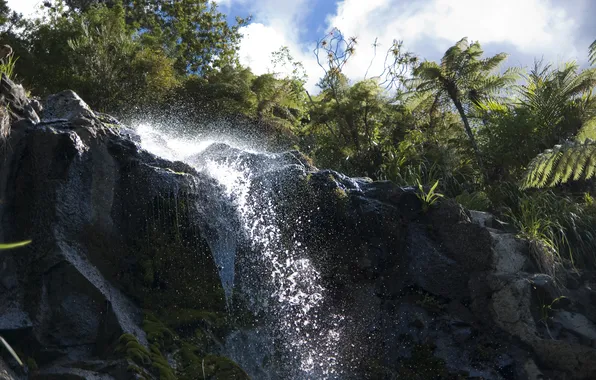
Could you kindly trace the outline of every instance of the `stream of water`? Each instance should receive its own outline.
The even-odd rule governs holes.
[[[141,137],[143,148],[164,158],[186,162],[207,175],[222,186],[237,211],[243,238],[248,242],[249,254],[242,261],[242,278],[236,278],[238,242],[232,241],[235,237],[224,232],[219,240],[210,242],[228,302],[232,302],[233,292],[241,292],[251,312],[260,319],[261,325],[251,330],[233,332],[225,343],[226,354],[240,364],[253,378],[264,379],[290,378],[295,379],[341,379],[341,366],[338,349],[343,337],[343,316],[329,312],[325,306],[325,290],[321,283],[320,274],[310,261],[308,242],[302,241],[294,234],[289,240],[282,232],[284,220],[277,210],[276,201],[281,196],[275,189],[275,182],[289,167],[295,173],[305,169],[294,162],[288,162],[283,155],[266,153],[215,142],[211,140],[191,140],[172,137],[145,124],[137,126],[137,132]],[[296,220],[298,224],[311,222],[306,215]]]

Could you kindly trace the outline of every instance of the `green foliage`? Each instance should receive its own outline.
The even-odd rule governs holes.
[[[93,108],[103,111],[117,112],[143,104],[149,104],[161,101],[180,83],[174,68],[174,59],[168,57],[163,48],[146,46],[137,37],[137,30],[128,26],[125,9],[118,1],[113,6],[97,5],[82,13],[66,12],[61,1],[57,1],[56,7],[46,10],[43,18],[25,21],[25,31],[15,43],[15,53],[21,56],[15,72],[26,81],[26,85],[42,96],[58,92],[66,88],[71,88],[81,95]]]
[[[485,211],[489,211],[492,205],[492,203],[486,192],[481,191],[477,191],[470,193],[465,191],[454,198],[456,201],[467,209],[470,210]]]
[[[20,242],[14,243],[0,243],[0,250],[12,249],[22,247],[27,245],[31,243],[31,239],[27,241]]]
[[[427,212],[440,198],[444,197],[444,195],[435,191],[439,183],[438,179],[430,188],[428,191],[424,189],[424,186],[418,181],[418,190],[419,190],[417,194],[418,198],[422,201],[422,206],[423,212]]]
[[[593,89],[596,84],[596,69],[588,69],[581,71],[576,62],[569,62],[559,69],[552,69],[551,65],[542,66],[540,63],[536,63],[535,67],[526,77],[527,83],[519,87],[520,97],[519,101],[522,109],[527,110],[527,115],[534,127],[534,131],[539,134],[543,146],[548,147],[552,146],[560,141],[571,138],[577,134],[584,124],[588,123],[596,117],[596,102],[592,96]]]
[[[176,340],[175,334],[154,315],[149,312],[145,312],[145,317],[143,321],[143,329],[147,334],[147,340],[158,348],[161,349],[168,349],[172,347]]]
[[[376,80],[372,79],[358,82],[352,86],[333,84],[340,87],[323,89],[319,96],[312,98],[310,110],[311,123],[303,132],[317,140],[317,146],[313,149],[307,149],[313,156],[315,160],[325,166],[336,168],[348,173],[378,177],[377,172],[383,161],[383,152],[389,141],[392,116],[395,115],[395,107],[389,104],[388,99]]]
[[[0,61],[0,75],[4,74],[5,75],[9,78],[13,78],[16,63],[18,59],[19,58],[15,58],[14,55],[12,55],[6,58],[5,57],[5,61]]]
[[[144,45],[156,49],[164,49],[168,52],[168,56],[176,60],[175,66],[179,74],[183,74],[189,71],[204,74],[208,73],[230,64],[235,64],[237,59],[236,53],[241,36],[238,29],[247,23],[245,19],[237,18],[237,24],[233,26],[228,25],[224,14],[218,12],[216,3],[206,0],[180,0],[175,2],[162,0],[134,0],[125,3],[126,16],[129,23],[135,30],[140,31],[140,39]]]
[[[560,296],[556,298],[549,304],[549,303],[540,302],[542,303],[539,305],[540,309],[540,315],[541,317],[539,321],[545,323],[546,326],[547,324],[547,320],[552,317],[551,316],[553,311],[558,309],[557,308],[557,304],[561,302],[563,300],[568,298],[564,296]]]
[[[594,267],[596,255],[596,209],[592,204],[582,201],[583,199],[590,200],[587,196],[581,200],[566,196],[558,195],[551,191],[544,191],[529,195],[519,192],[515,188],[510,187],[511,194],[508,198],[509,205],[505,207],[505,215],[519,231],[520,235],[530,241],[530,246],[533,257],[543,272],[555,276],[559,265],[567,265],[583,267]]]
[[[123,334],[119,339],[118,344],[115,349],[115,353],[121,355],[137,364],[129,369],[138,374],[142,374],[143,370],[147,370],[152,367],[159,374],[159,379],[166,380],[176,380],[177,378],[169,364],[162,354],[157,344],[151,344],[149,350],[141,344],[140,344],[135,336],[131,334]]]
[[[443,99],[449,100],[458,112],[464,125],[464,129],[475,153],[477,163],[484,170],[482,156],[475,137],[467,114],[465,110],[466,106],[477,105],[494,99],[505,87],[514,83],[517,78],[517,70],[507,70],[503,75],[491,74],[505,59],[507,54],[501,53],[489,58],[481,59],[483,51],[478,42],[469,43],[466,37],[464,38],[447,50],[440,63],[425,61],[419,64],[414,70],[414,77],[411,82],[413,98],[420,102],[420,98],[430,97],[436,99],[435,102],[447,103]]]
[[[138,365],[142,367],[148,366],[151,364],[150,353],[147,348],[140,344],[135,336],[131,334],[126,333],[121,336],[118,341],[118,344],[115,349],[115,353],[124,355],[127,358],[131,360]]]
[[[562,145],[558,145],[540,154],[531,161],[521,183],[522,189],[533,188],[553,187],[570,181],[587,180],[592,179],[596,173],[596,143],[590,140],[587,140],[583,143],[568,142]]]

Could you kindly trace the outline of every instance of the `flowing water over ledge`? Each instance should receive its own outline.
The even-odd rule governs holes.
[[[237,211],[241,231],[235,231],[233,224],[218,223],[219,232],[209,243],[216,260],[228,303],[232,302],[235,292],[241,294],[260,327],[244,331],[234,331],[225,342],[226,353],[237,362],[255,379],[291,378],[296,379],[333,379],[342,377],[341,359],[338,355],[340,345],[345,344],[344,320],[343,316],[332,313],[326,304],[326,290],[322,285],[320,274],[310,261],[308,242],[301,241],[295,233],[288,237],[282,230],[286,222],[277,208],[278,201],[284,197],[283,177],[291,173],[293,177],[306,174],[306,167],[290,153],[271,154],[236,148],[212,141],[191,141],[173,138],[145,124],[136,128],[142,139],[142,146],[150,152],[168,159],[182,161],[207,174],[223,187],[226,195]],[[237,262],[242,238],[248,246],[241,263]],[[311,223],[306,213],[292,223]]]

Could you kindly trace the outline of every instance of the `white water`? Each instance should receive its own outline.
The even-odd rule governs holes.
[[[229,199],[236,207],[243,231],[250,245],[252,255],[243,265],[249,265],[247,278],[242,279],[242,293],[248,296],[249,309],[254,313],[268,316],[270,330],[261,337],[271,345],[282,346],[282,366],[291,367],[282,375],[295,379],[325,379],[338,378],[340,371],[338,348],[342,340],[342,327],[343,318],[339,315],[330,315],[324,308],[325,290],[321,285],[320,275],[308,258],[309,247],[295,235],[288,241],[283,238],[281,228],[284,222],[277,213],[271,186],[267,182],[267,172],[279,169],[272,159],[270,167],[255,168],[243,157],[247,150],[223,159],[204,157],[201,165],[196,167],[223,186]],[[192,162],[189,157],[205,151],[214,141],[190,141],[165,135],[145,123],[137,128],[144,149],[168,159]],[[211,247],[218,265],[226,296],[230,298],[234,286],[235,244],[226,243]],[[231,356],[246,368],[261,364],[245,363],[252,357],[233,357],[236,351],[250,351],[249,346],[241,350],[230,348]],[[311,223],[306,217],[297,223]],[[261,152],[260,157],[276,157]],[[278,378],[274,375],[267,378]],[[258,191],[253,190],[258,185]]]

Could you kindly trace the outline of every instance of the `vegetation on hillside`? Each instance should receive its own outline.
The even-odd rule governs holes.
[[[235,123],[238,132],[259,130],[282,149],[296,147],[310,156],[317,166],[335,169],[353,175],[424,187],[458,200],[466,206],[492,211],[532,241],[533,253],[542,258],[542,270],[553,274],[558,265],[596,268],[596,206],[593,200],[596,171],[596,98],[596,68],[582,68],[573,61],[558,67],[539,61],[529,69],[517,68],[501,69],[506,53],[485,56],[480,43],[463,38],[446,51],[440,62],[427,61],[404,49],[402,41],[397,41],[386,51],[384,72],[355,82],[344,76],[343,67],[358,50],[358,38],[345,36],[335,29],[316,43],[315,55],[324,72],[317,95],[306,92],[304,68],[282,47],[272,58],[276,71],[258,76],[239,64],[237,54],[244,18],[230,26],[214,4],[206,0],[167,1],[163,0],[95,0],[45,1],[41,19],[27,19],[11,12],[4,0],[0,0],[0,27],[2,42],[12,45],[17,62],[11,61],[10,74],[40,98],[70,87],[80,94],[93,108],[120,116],[131,116],[140,109],[180,117],[176,105],[181,103],[188,118],[199,129],[200,124],[220,118],[243,118],[251,123]],[[590,62],[596,65],[596,41],[585,50]]]

